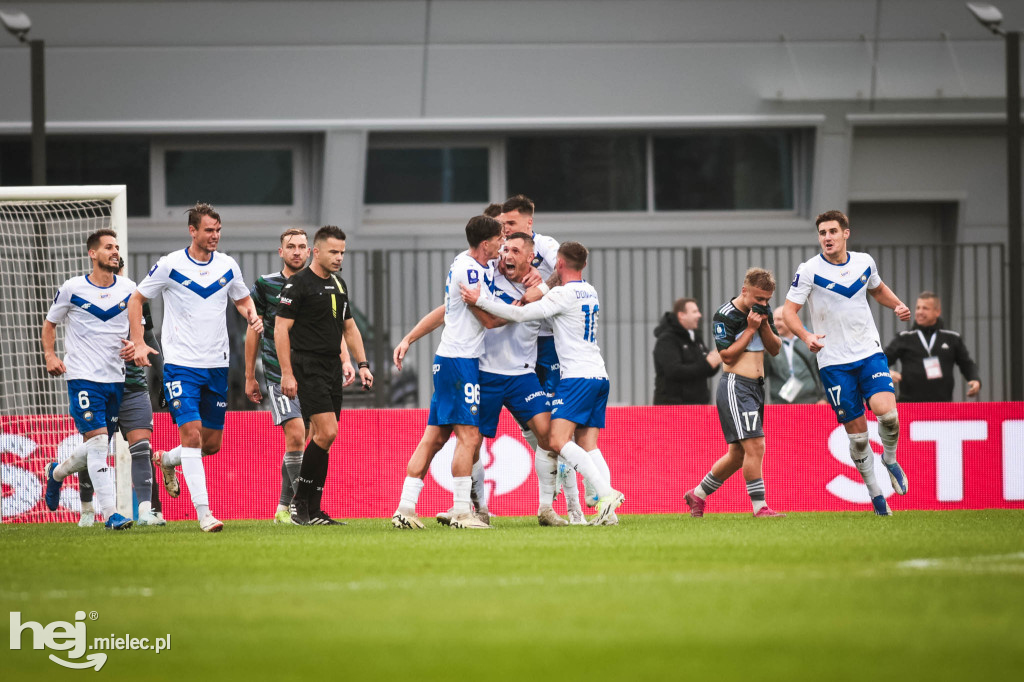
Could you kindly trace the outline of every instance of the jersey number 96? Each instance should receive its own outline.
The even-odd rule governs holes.
[[[472,405],[479,405],[480,401],[480,388],[479,384],[474,384],[466,383],[464,386],[465,402]]]

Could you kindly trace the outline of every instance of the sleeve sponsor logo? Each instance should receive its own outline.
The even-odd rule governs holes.
[[[476,284],[479,280],[479,273],[474,269],[469,269],[467,272],[467,279],[470,284]]]
[[[792,287],[796,287],[799,285],[800,275],[799,273],[796,273],[793,280],[791,284]]]
[[[149,271],[147,276],[151,276],[154,273],[158,266],[158,264],[154,264],[150,270]]]
[[[724,323],[720,322],[714,322],[714,335],[716,339],[723,339],[727,338],[727,333],[726,328]]]

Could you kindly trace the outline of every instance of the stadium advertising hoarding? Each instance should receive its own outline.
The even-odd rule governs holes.
[[[1017,403],[902,404],[899,456],[911,482],[907,496],[894,495],[879,460],[877,477],[894,510],[921,509],[1024,508],[1024,404]],[[627,495],[621,513],[685,513],[684,492],[698,483],[725,447],[714,407],[610,407],[600,446],[610,466],[615,485]],[[791,406],[767,406],[765,473],[769,504],[781,511],[869,511],[868,495],[848,455],[848,439],[827,405]],[[399,498],[406,465],[426,422],[426,410],[344,410],[339,438],[331,450],[332,461],[323,507],[338,518],[389,517]],[[280,468],[284,442],[281,429],[273,426],[268,412],[235,412],[227,416],[223,451],[205,459],[211,506],[220,519],[271,518],[280,492]],[[4,521],[27,522],[76,519],[79,508],[76,476],[65,482],[59,512],[47,513],[43,501],[46,462],[65,459],[79,439],[67,417],[0,417]],[[502,517],[536,514],[537,494],[532,455],[510,415],[503,413],[496,439],[485,441],[483,453],[491,512]],[[419,512],[427,517],[450,507],[452,440],[435,461],[420,499]],[[750,512],[743,482],[736,476],[711,497],[708,512]],[[195,518],[182,475],[182,495],[172,501],[161,491],[167,520]],[[166,414],[157,414],[153,443],[159,449],[171,448],[179,440]],[[875,421],[868,422],[875,454],[882,452]],[[560,499],[555,509],[564,513],[564,502]]]

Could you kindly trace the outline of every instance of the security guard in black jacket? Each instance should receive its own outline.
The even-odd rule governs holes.
[[[721,359],[716,349],[710,352],[696,332],[701,316],[697,302],[691,298],[680,298],[675,303],[672,312],[666,312],[654,332],[657,339],[654,349],[655,381],[654,405],[710,404],[710,393],[707,379],[717,372],[721,364]]]
[[[901,332],[884,350],[891,367],[900,361],[901,371],[891,371],[892,380],[899,384],[899,402],[951,402],[953,398],[954,380],[953,370],[954,364],[958,366],[968,385],[967,396],[971,397],[978,394],[981,384],[977,366],[970,356],[959,333],[944,328],[941,316],[941,302],[935,293],[926,290],[918,296],[915,311],[915,322],[910,331]]]

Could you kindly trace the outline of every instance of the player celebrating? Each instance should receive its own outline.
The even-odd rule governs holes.
[[[602,457],[595,456],[599,431],[604,425],[609,383],[603,359],[596,341],[596,331],[600,307],[597,293],[593,286],[582,279],[582,271],[587,265],[588,249],[576,242],[565,242],[558,249],[555,269],[563,284],[550,290],[541,300],[523,307],[514,306],[482,294],[479,284],[472,288],[464,284],[460,285],[464,301],[500,318],[516,322],[545,319],[551,320],[560,364],[561,378],[552,403],[552,420],[549,440],[551,447],[594,485],[598,495],[598,513],[592,525],[612,525],[618,523],[614,511],[624,500],[624,495],[611,487],[609,473]]]
[[[521,194],[509,198],[501,206],[502,213],[499,218],[506,236],[516,232],[526,233],[534,241],[534,255],[531,265],[536,268],[543,281],[550,284],[560,243],[552,237],[536,233],[533,228],[535,208],[534,201]],[[525,425],[521,424],[524,437],[535,450],[535,464],[547,468],[550,459],[558,469],[555,493],[556,497],[559,489],[565,492],[567,509],[571,522],[575,524],[585,523],[579,499],[579,491],[572,468],[562,460],[556,460],[557,455],[540,447],[535,435]],[[538,333],[536,373],[550,401],[553,397],[560,378],[560,366],[550,323],[543,319]],[[592,505],[597,504],[594,496]]]
[[[191,246],[162,257],[140,284],[128,304],[132,339],[135,344],[134,362],[141,367],[150,365],[149,355],[156,352],[143,341],[142,306],[150,298],[162,293],[164,305],[161,341],[165,355],[164,391],[170,412],[178,428],[181,445],[168,452],[156,451],[154,461],[162,467],[165,485],[173,497],[177,488],[174,467],[180,463],[190,491],[200,527],[205,532],[219,532],[224,526],[210,511],[202,457],[216,454],[221,449],[227,400],[227,382],[229,347],[226,325],[226,306],[229,298],[256,333],[262,332],[262,325],[235,259],[216,251],[222,228],[219,214],[208,204],[198,203],[187,211]]]
[[[851,456],[866,485],[876,514],[889,516],[891,511],[875,479],[874,460],[870,446],[864,409],[865,400],[877,417],[879,436],[883,446],[883,461],[896,492],[902,495],[908,491],[908,479],[896,459],[899,426],[894,387],[865,294],[869,293],[880,304],[893,310],[901,321],[910,319],[910,309],[880,280],[874,260],[867,254],[847,251],[847,242],[850,232],[848,219],[841,211],[831,210],[817,216],[816,222],[821,254],[800,265],[789,290],[783,312],[785,322],[818,358],[819,371],[831,405],[849,437]],[[806,302],[812,319],[813,333],[806,331],[797,314]]]
[[[126,338],[128,331],[128,317],[125,312],[136,285],[129,279],[117,276],[120,257],[116,231],[102,228],[90,235],[86,244],[92,267],[91,273],[67,280],[59,289],[42,327],[42,343],[48,373],[52,376],[66,375],[71,415],[84,440],[62,464],[51,463],[46,466],[47,486],[45,497],[46,505],[52,511],[57,510],[61,485],[66,475],[88,467],[96,497],[107,529],[122,530],[132,527],[133,521],[116,512],[116,496],[107,461],[110,438],[114,433],[124,389],[125,360],[133,355],[135,348]],[[66,354],[63,362],[55,353],[56,324],[67,320]]]
[[[716,402],[722,430],[729,447],[727,454],[719,459],[697,487],[687,492],[684,497],[692,517],[703,517],[707,496],[714,492],[734,473],[742,468],[755,518],[784,517],[767,506],[762,470],[765,442],[763,427],[764,405],[764,351],[777,356],[782,342],[775,328],[768,302],[777,286],[772,272],[759,268],[751,268],[746,273],[740,295],[721,306],[713,317],[714,337],[725,366],[724,374],[718,385]]]
[[[291,522],[296,525],[345,525],[330,518],[320,507],[329,464],[329,450],[337,436],[343,388],[347,380],[346,373],[353,374],[351,364],[346,369],[341,360],[343,338],[357,359],[360,379],[365,390],[372,388],[373,377],[366,360],[360,333],[352,316],[347,284],[337,276],[345,256],[346,234],[337,226],[323,226],[314,235],[313,259],[309,267],[298,272],[288,279],[282,290],[275,325],[275,344],[281,370],[281,392],[287,399],[298,399],[303,420],[311,424],[312,436],[302,456],[302,461],[289,511]]]
[[[469,249],[456,256],[448,272],[445,291],[444,331],[433,362],[433,391],[426,430],[408,464],[399,506],[392,517],[394,528],[424,528],[414,511],[431,461],[454,431],[457,441],[452,465],[454,506],[450,526],[454,528],[487,529],[491,526],[470,512],[473,458],[480,446],[479,415],[480,403],[479,358],[483,351],[485,326],[494,326],[494,321],[477,309],[465,305],[457,287],[463,284],[491,286],[493,274],[491,262],[497,255],[501,244],[501,225],[496,219],[481,215],[470,218],[465,229]]]
[[[485,331],[484,351],[479,360],[480,374],[480,431],[483,437],[494,438],[503,404],[519,423],[526,425],[534,439],[543,446],[538,452],[535,463],[541,484],[538,520],[541,526],[563,526],[568,524],[553,511],[555,460],[548,449],[548,436],[550,428],[550,403],[535,372],[539,321],[500,325]],[[507,236],[495,269],[492,289],[495,296],[508,303],[521,300],[527,288],[525,282],[532,271],[533,241],[526,233],[515,233]],[[443,322],[444,307],[440,306],[424,317],[395,349],[394,359],[397,368],[401,371],[402,361],[412,343],[439,327]],[[474,494],[477,513],[482,519],[486,514],[486,490],[483,479],[483,465],[476,456],[472,473]],[[443,525],[451,524],[452,511],[439,513],[436,520]]]

